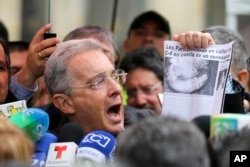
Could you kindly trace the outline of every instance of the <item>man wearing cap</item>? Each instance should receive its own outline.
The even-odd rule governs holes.
[[[171,32],[170,28],[169,23],[164,17],[154,11],[148,11],[139,15],[134,19],[129,28],[128,33],[127,39],[124,41],[123,46],[125,50],[125,52],[130,52],[138,47],[151,46],[155,47],[164,58],[164,48],[163,41],[171,38]]]

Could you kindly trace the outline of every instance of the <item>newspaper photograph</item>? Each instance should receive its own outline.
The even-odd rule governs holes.
[[[179,43],[174,41],[164,41],[164,88],[162,110],[162,115],[178,117],[179,119],[190,120],[200,115],[208,115],[219,114],[223,110],[224,94],[227,77],[228,75],[232,57],[232,50],[233,42],[222,45],[212,45],[205,49],[196,49],[185,51]]]

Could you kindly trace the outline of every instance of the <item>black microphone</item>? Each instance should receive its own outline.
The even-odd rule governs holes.
[[[203,133],[208,140],[210,137],[210,122],[211,116],[209,115],[201,115],[199,116],[198,116],[194,118],[193,117],[192,123],[193,121],[196,126],[197,124],[197,126]]]
[[[81,141],[84,136],[84,132],[82,126],[78,124],[73,122],[69,122],[62,126],[60,130],[59,129],[58,138],[58,142],[74,142],[78,145]]]

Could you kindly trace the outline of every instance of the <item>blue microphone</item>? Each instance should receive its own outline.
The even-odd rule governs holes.
[[[79,144],[76,157],[77,157],[77,163],[82,166],[88,167],[92,167],[96,166],[100,167],[104,166],[113,161],[114,153],[116,145],[116,141],[115,137],[111,134],[105,131],[104,131],[99,130],[88,133]]]
[[[31,167],[44,167],[45,165],[47,154],[51,143],[53,143],[57,142],[57,137],[53,134],[49,133],[45,133],[43,137],[35,143],[35,152],[32,157],[32,162]]]
[[[49,149],[49,147],[51,143],[55,143],[59,140],[58,139],[54,134],[50,133],[45,133],[43,137],[35,143],[35,152],[45,152],[47,155],[47,153]]]

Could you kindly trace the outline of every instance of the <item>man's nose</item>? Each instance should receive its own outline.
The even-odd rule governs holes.
[[[146,33],[145,40],[147,42],[152,42],[153,40],[153,34],[149,33]]]
[[[143,105],[147,103],[146,96],[142,91],[137,91],[135,96],[134,99],[135,97],[134,102],[137,104],[135,105],[140,105],[138,106]]]
[[[110,82],[107,84],[108,89],[109,93],[108,91],[109,95],[114,96],[114,95],[118,95],[122,94],[122,89],[120,84],[118,83],[116,83],[118,82],[112,79],[110,79],[106,82]]]

